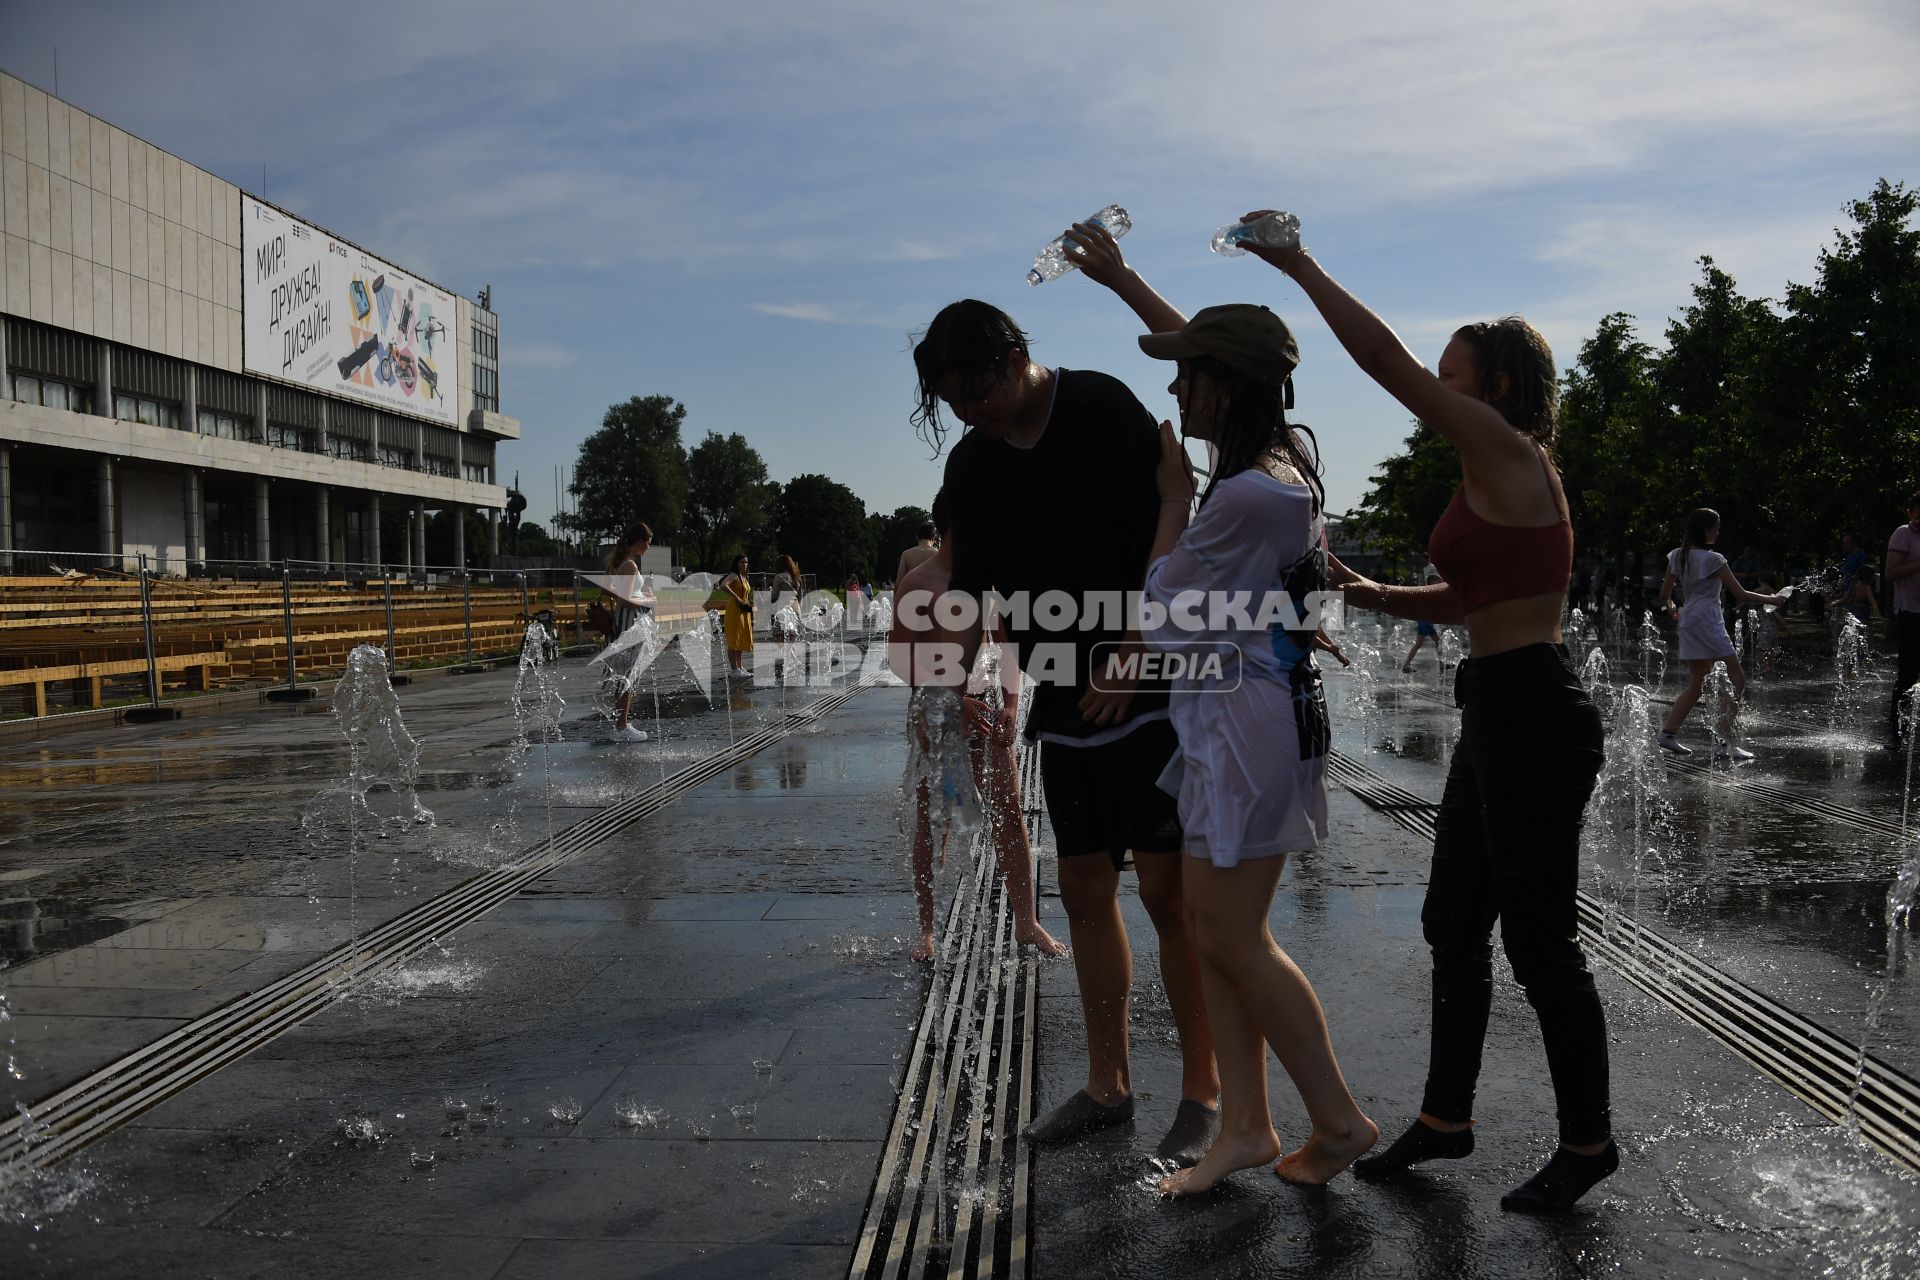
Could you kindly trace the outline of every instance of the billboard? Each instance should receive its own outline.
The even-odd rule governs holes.
[[[396,412],[422,416],[458,428],[459,375],[454,296],[242,193],[243,365],[248,372],[294,382],[318,392],[345,396]]]

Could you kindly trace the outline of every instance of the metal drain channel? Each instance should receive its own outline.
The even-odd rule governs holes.
[[[1861,1137],[1910,1169],[1920,1172],[1920,1083],[1808,1018],[1752,988],[1582,891],[1576,896],[1581,943],[1634,984],[1725,1044],[1744,1060],[1831,1121],[1846,1122],[1852,1109]],[[1396,785],[1364,765],[1336,752],[1329,759],[1329,775],[1354,795],[1406,829],[1432,839],[1438,805]],[[1859,1084],[1858,1104],[1852,1104],[1857,1079]]]
[[[1038,978],[1036,953],[1022,952],[1013,939],[1013,920],[988,833],[982,832],[972,844],[973,870],[953,895],[939,943],[940,1000],[927,999],[900,1086],[898,1099],[849,1270],[851,1280],[917,1280],[943,1276],[951,1280],[1027,1275],[1031,1164],[1028,1149],[1016,1136],[1031,1117]],[[1036,795],[1037,751],[1022,750],[1023,794]],[[1030,837],[1037,835],[1038,808],[1024,809]],[[952,1205],[952,1222],[939,1221]]]
[[[23,1171],[49,1167],[174,1095],[260,1047],[336,1002],[357,982],[403,963],[417,952],[499,906],[523,888],[599,845],[622,829],[672,803],[678,797],[844,704],[874,681],[870,679],[823,698],[694,763],[634,797],[593,814],[504,864],[409,910],[291,974],[179,1028],[40,1102],[27,1118],[18,1115],[0,1124],[0,1181]]]

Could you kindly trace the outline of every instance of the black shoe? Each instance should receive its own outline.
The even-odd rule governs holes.
[[[1583,1155],[1560,1148],[1545,1166],[1524,1184],[1502,1197],[1501,1207],[1510,1211],[1534,1214],[1560,1213],[1569,1209],[1594,1186],[1617,1170],[1620,1162],[1617,1144],[1610,1141],[1606,1149],[1596,1155]]]
[[[1184,1099],[1180,1102],[1173,1124],[1156,1149],[1157,1158],[1171,1163],[1177,1168],[1192,1168],[1205,1154],[1220,1132],[1221,1116],[1218,1106],[1210,1107],[1197,1101]]]
[[[1131,1095],[1113,1105],[1099,1104],[1083,1089],[1047,1114],[1032,1121],[1023,1131],[1023,1135],[1030,1143],[1043,1144],[1069,1140],[1131,1121],[1134,1116],[1134,1101]]]
[[[1402,1136],[1383,1152],[1358,1159],[1352,1168],[1356,1176],[1364,1178],[1385,1178],[1405,1173],[1416,1164],[1435,1159],[1460,1159],[1472,1153],[1475,1144],[1472,1128],[1453,1132],[1440,1132],[1417,1118]]]

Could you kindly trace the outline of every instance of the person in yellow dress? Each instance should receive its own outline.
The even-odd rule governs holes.
[[[752,588],[748,576],[748,557],[742,553],[734,559],[731,570],[722,580],[720,586],[729,598],[724,615],[724,632],[731,677],[746,678],[750,675],[744,665],[745,656],[753,651]]]

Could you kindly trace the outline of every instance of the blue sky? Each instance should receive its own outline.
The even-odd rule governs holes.
[[[1132,314],[1077,274],[1033,289],[1023,279],[1034,252],[1068,222],[1116,201],[1133,213],[1128,257],[1179,307],[1262,301],[1293,321],[1303,347],[1296,414],[1320,433],[1332,510],[1347,508],[1408,431],[1406,415],[1352,367],[1289,282],[1251,258],[1217,259],[1205,246],[1212,228],[1249,207],[1284,206],[1301,216],[1308,247],[1431,363],[1455,324],[1518,310],[1542,326],[1564,368],[1604,313],[1634,312],[1650,339],[1687,299],[1699,254],[1711,254],[1752,294],[1778,298],[1786,282],[1812,279],[1817,251],[1875,179],[1920,180],[1920,5],[1897,3],[1342,4],[964,3],[517,4],[486,0],[285,5],[10,3],[0,15],[0,65],[49,89],[58,45],[60,96],[240,185],[266,197],[470,297],[489,282],[502,325],[503,410],[522,419],[526,439],[501,451],[503,473],[521,472],[536,520],[551,515],[551,474],[615,400],[662,392],[686,403],[689,446],[709,430],[745,434],[778,479],[824,471],[878,509],[930,502],[939,467],[912,432],[911,334],[949,300],[974,295],[1004,306],[1031,332],[1040,360],[1114,372],[1160,417],[1173,413],[1164,368],[1138,355]]]

